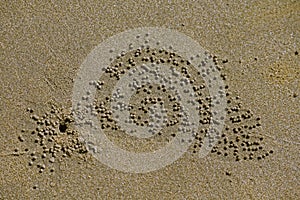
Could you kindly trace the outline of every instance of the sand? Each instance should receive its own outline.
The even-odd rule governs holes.
[[[300,81],[299,37],[300,17],[299,13],[300,3],[296,1],[216,1],[212,3],[208,1],[148,1],[111,1],[68,2],[4,1],[1,3],[0,68],[0,113],[1,118],[0,127],[0,199],[296,199],[299,195],[299,157]],[[213,153],[201,159],[194,155],[193,148],[172,164],[164,168],[144,174],[126,173],[108,167],[94,158],[90,152],[85,152],[84,147],[72,149],[75,145],[82,145],[80,141],[75,141],[79,133],[70,133],[56,129],[54,141],[42,145],[34,140],[41,137],[30,133],[38,127],[44,127],[36,120],[32,119],[33,114],[40,117],[47,113],[46,119],[51,117],[59,123],[52,127],[59,127],[69,115],[72,104],[72,92],[74,79],[80,66],[89,53],[100,43],[117,33],[134,28],[147,26],[168,28],[176,30],[194,39],[205,49],[218,57],[218,61],[227,77],[226,82],[232,97],[238,96],[243,110],[251,110],[254,120],[259,117],[261,126],[256,128],[251,141],[258,142],[261,147],[251,159],[242,153],[238,162],[235,156],[224,156],[226,144],[219,144],[220,155]],[[54,147],[55,143],[67,147],[63,150],[57,150],[55,160],[50,159],[50,153],[46,152],[43,159],[43,146]],[[51,105],[56,105],[55,112],[51,114]],[[124,139],[117,136],[117,143]],[[69,130],[75,130],[68,125]],[[243,147],[239,146],[241,153]]]

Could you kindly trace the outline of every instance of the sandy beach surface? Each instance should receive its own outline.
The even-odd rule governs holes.
[[[0,160],[0,199],[208,199],[298,199],[300,195],[299,189],[300,109],[300,2],[296,0],[240,1],[158,1],[20,1],[2,1],[0,5]],[[170,165],[148,173],[128,173],[108,167],[95,158],[80,138],[80,133],[75,129],[71,113],[73,84],[81,65],[91,51],[99,44],[118,33],[140,27],[162,27],[177,31],[191,38],[213,55],[224,76],[228,101],[228,117],[220,141],[208,156],[200,159],[197,156],[201,142],[193,144],[186,153]],[[139,141],[131,137],[110,131],[113,125],[108,122],[106,133],[111,140],[122,148],[137,152],[146,151],[163,146],[172,136],[166,131],[150,140]],[[232,122],[237,116],[241,117],[237,123]],[[167,98],[168,94],[156,93]]]

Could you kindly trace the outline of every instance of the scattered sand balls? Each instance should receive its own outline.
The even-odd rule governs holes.
[[[216,137],[210,136],[208,131],[213,119],[212,107],[219,103],[214,101],[216,98],[209,95],[210,84],[218,78],[211,79],[207,86],[203,78],[213,74],[215,69],[207,64],[211,61],[217,65],[216,69],[220,71],[222,80],[226,81],[226,75],[219,64],[216,56],[211,56],[206,51],[206,57],[201,63],[201,74],[191,62],[172,51],[172,46],[169,50],[159,49],[152,49],[146,45],[147,39],[144,47],[134,50],[132,45],[129,46],[130,51],[126,53],[122,52],[111,63],[105,70],[103,75],[96,81],[89,82],[97,88],[96,99],[93,106],[93,114],[97,116],[101,124],[101,128],[107,136],[122,148],[137,151],[137,146],[146,151],[152,151],[158,149],[174,138],[179,128],[179,124],[183,122],[182,106],[178,97],[172,90],[172,88],[162,84],[134,83],[130,85],[136,94],[130,98],[130,105],[119,105],[111,107],[113,101],[123,95],[119,92],[112,94],[114,87],[124,74],[136,71],[142,75],[142,71],[139,71],[138,66],[148,72],[146,64],[154,67],[158,64],[165,63],[173,69],[173,75],[185,77],[180,82],[182,88],[189,84],[193,90],[195,102],[190,102],[196,104],[199,117],[199,129],[193,134],[194,140],[190,147],[190,153],[197,154],[202,147],[205,138],[209,139],[211,145],[217,140],[217,144],[212,148],[211,153],[225,159],[240,161],[261,160],[274,153],[273,150],[266,150],[263,144],[264,137],[258,132],[262,121],[250,110],[244,108],[238,96],[230,93],[229,86],[225,85],[226,93],[222,93],[223,88],[220,88],[220,96],[226,96],[228,108],[226,108],[227,116],[225,129],[221,132],[216,131]],[[33,108],[26,109],[37,128],[30,130],[23,130],[18,139],[22,142],[30,140],[36,145],[36,149],[28,151],[29,166],[35,166],[40,173],[46,171],[55,172],[54,164],[75,154],[87,153],[85,146],[79,139],[79,135],[74,128],[74,121],[72,116],[53,104],[50,111],[41,116],[35,114]],[[127,123],[143,127],[155,125],[161,119],[164,123],[163,129],[157,132],[153,127],[153,137],[144,139],[137,139],[128,135],[118,124],[113,116],[114,109],[128,109],[131,115]],[[162,106],[167,118],[162,118],[154,113],[152,106]],[[156,77],[160,77],[160,69],[156,68],[153,72]],[[82,100],[89,99],[89,90]],[[172,85],[173,79],[164,80]],[[200,58],[196,55],[189,60]],[[227,177],[231,175],[230,171],[226,173]],[[222,63],[229,63],[226,58]],[[185,94],[189,94],[189,90],[185,90]],[[147,80],[146,74],[143,80]]]
[[[238,161],[245,160],[243,161],[257,160],[261,160],[273,153],[273,150],[268,151],[264,149],[262,141],[265,139],[259,132],[259,128],[261,127],[261,123],[260,118],[255,116],[251,110],[243,108],[242,104],[238,96],[234,96],[228,93],[227,97],[227,101],[228,107],[226,108],[227,114],[226,126],[220,137],[217,145],[212,148],[211,153],[219,156],[223,156],[227,161],[228,159]],[[195,138],[198,145],[194,145],[192,149],[193,153],[197,153],[199,148],[202,144],[202,137],[197,134]],[[208,130],[201,130],[202,133]],[[225,88],[228,89],[228,86]]]
[[[66,114],[67,112],[57,106],[52,102],[50,111],[41,116],[35,115],[33,109],[28,108],[27,111],[30,115],[30,117],[36,126],[33,130],[21,130],[22,136],[21,134],[18,138],[20,142],[28,142],[32,141],[33,144],[35,144],[35,148],[30,149],[26,148],[24,153],[26,152],[29,158],[28,165],[32,167],[34,166],[37,168],[38,172],[42,173],[46,170],[49,170],[50,172],[54,172],[54,165],[56,161],[62,161],[66,157],[70,157],[75,154],[83,154],[87,153],[85,146],[79,139],[79,134],[76,132],[73,124],[74,122],[72,114]],[[14,152],[20,152],[17,148]]]
[[[209,94],[204,85],[204,80],[192,78],[191,72],[196,73],[196,69],[189,70],[190,62],[171,52],[161,49],[141,48],[122,55],[112,62],[112,64],[105,69],[105,73],[100,79],[102,86],[99,92],[98,98],[94,105],[95,109],[100,116],[99,120],[102,124],[102,128],[107,135],[125,137],[123,141],[130,138],[126,138],[126,133],[120,133],[121,131],[116,122],[109,111],[111,106],[111,100],[118,97],[118,94],[111,95],[112,93],[112,88],[119,80],[122,75],[130,70],[134,71],[139,66],[144,67],[143,63],[153,64],[162,63],[168,63],[179,72],[181,71],[186,80],[185,84],[194,83],[198,89],[196,94],[205,96]],[[176,94],[170,93],[169,88],[166,88],[165,85],[158,85],[148,84],[136,85],[133,83],[136,93],[131,99],[132,105],[130,111],[130,121],[127,123],[133,123],[139,126],[147,126],[151,125],[151,119],[148,118],[151,111],[150,107],[154,105],[162,105],[166,107],[166,112],[168,116],[165,122],[166,126],[163,131],[158,132],[153,138],[155,140],[161,137],[161,140],[168,141],[175,137],[174,132],[177,132],[178,125],[183,114],[180,114],[181,108],[180,104],[176,103]],[[202,122],[208,125],[209,119],[208,115]],[[165,93],[168,99],[162,99],[161,93]],[[156,69],[155,74],[159,77],[159,69]],[[107,80],[110,80],[108,85],[106,84]],[[121,107],[115,109],[125,109]],[[170,78],[169,83],[173,82]],[[208,109],[207,105],[204,109]]]
[[[202,73],[198,72],[191,64],[192,63],[173,52],[162,49],[151,49],[148,47],[135,50],[129,48],[131,51],[127,53],[123,53],[114,60],[111,65],[106,68],[105,74],[100,77],[101,87],[99,90],[97,101],[95,101],[95,109],[99,115],[99,119],[102,124],[102,128],[107,135],[113,140],[118,140],[118,138],[124,138],[124,140],[119,141],[118,145],[122,146],[125,141],[129,140],[133,143],[132,147],[146,147],[142,145],[150,141],[152,148],[159,137],[160,139],[167,142],[176,136],[178,125],[181,121],[180,106],[176,101],[176,95],[170,93],[168,88],[163,85],[145,84],[140,85],[133,83],[133,86],[136,93],[131,99],[130,106],[130,119],[127,123],[133,123],[138,126],[149,126],[150,122],[149,115],[150,111],[149,108],[153,105],[164,105],[168,113],[164,129],[160,131],[150,140],[139,140],[143,142],[138,142],[133,138],[127,136],[126,132],[122,131],[112,116],[111,103],[113,99],[118,97],[118,94],[111,99],[112,89],[125,73],[130,73],[129,70],[136,70],[138,65],[147,70],[143,64],[152,64],[167,63],[176,71],[186,78],[188,84],[192,85],[198,107],[200,119],[200,124],[198,132],[194,136],[195,140],[193,145],[191,145],[191,152],[196,154],[202,146],[205,137],[209,137],[208,130],[212,118],[211,107],[214,106],[213,99],[209,95],[207,86],[201,76],[209,75],[214,69],[205,66],[211,59],[216,66],[216,69],[221,71],[221,78],[226,81],[226,74],[222,72],[222,67],[218,64],[218,60],[216,56],[211,56],[206,52],[207,57],[202,62]],[[229,91],[229,86],[227,85],[223,88],[228,92],[220,95],[226,96],[228,106],[226,109],[228,117],[226,122],[227,128],[221,133],[216,132],[216,138],[209,138],[212,144],[216,139],[220,142],[213,148],[211,152],[228,159],[233,157],[236,161],[245,160],[249,160],[266,157],[265,150],[262,145],[261,140],[257,138],[259,134],[258,129],[261,125],[260,118],[255,118],[252,111],[243,108],[239,96],[232,95]],[[221,62],[224,64],[230,62],[226,59]],[[159,74],[159,69],[155,73]],[[105,83],[109,80],[110,84]],[[168,97],[165,100],[164,96]]]

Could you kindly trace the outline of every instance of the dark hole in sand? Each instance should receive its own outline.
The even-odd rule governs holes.
[[[67,125],[65,123],[61,123],[59,126],[60,133],[61,132],[66,132],[67,128]]]

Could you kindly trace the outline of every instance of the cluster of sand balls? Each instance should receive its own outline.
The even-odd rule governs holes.
[[[194,140],[189,152],[196,154],[202,146],[205,137],[209,137],[208,131],[211,121],[212,113],[211,115],[212,98],[209,94],[207,87],[202,77],[205,71],[201,73],[196,70],[188,60],[173,52],[161,49],[152,49],[147,47],[120,54],[106,69],[97,86],[98,94],[94,105],[99,117],[104,132],[119,145],[134,150],[137,146],[145,148],[151,146],[152,150],[160,147],[156,144],[164,145],[175,137],[180,120],[181,115],[180,111],[181,105],[177,102],[176,95],[172,94],[164,85],[149,84],[136,87],[136,93],[131,98],[129,106],[130,110],[130,117],[137,126],[147,126],[149,123],[149,119],[150,106],[156,104],[164,105],[168,116],[163,130],[157,133],[150,138],[144,139],[136,139],[126,134],[117,124],[112,115],[113,111],[111,107],[113,88],[120,79],[123,74],[128,73],[130,69],[136,68],[144,63],[149,64],[154,63],[156,64],[165,63],[174,68],[184,77],[188,79],[194,91],[200,118],[198,132],[194,134]],[[223,131],[217,134],[216,138],[218,141],[217,145],[212,148],[211,153],[223,157],[228,160],[233,159],[236,161],[245,160],[260,160],[272,154],[274,150],[266,150],[263,143],[264,137],[259,133],[261,125],[260,118],[255,116],[251,110],[242,107],[242,103],[238,96],[230,93],[227,84],[224,89],[226,90],[227,107],[226,110],[227,113],[226,126]],[[218,58],[207,53],[207,57],[201,64],[205,66],[207,60],[211,58],[216,65],[221,74],[221,79],[226,81],[226,74],[222,72],[222,69],[217,62]],[[124,145],[124,141],[130,141],[128,146]]]
[[[121,76],[126,73],[130,73],[130,70],[137,68],[137,66],[143,66],[143,64],[167,64],[174,68],[176,72],[181,72],[182,76],[186,78],[193,87],[192,88],[198,99],[199,109],[202,113],[200,123],[204,126],[208,126],[210,121],[210,114],[208,111],[210,98],[206,98],[209,94],[203,79],[196,78],[200,75],[196,69],[188,67],[192,64],[187,60],[172,52],[161,49],[150,49],[149,47],[130,51],[130,52],[121,54],[112,62],[110,66],[105,69],[105,73],[100,78],[101,87],[97,86],[98,92],[95,103],[95,109],[99,114],[99,120],[101,121],[103,132],[120,145],[124,147],[124,141],[130,140],[131,151],[138,146],[141,150],[151,146],[152,150],[159,148],[158,145],[163,146],[173,138],[175,137],[182,116],[180,103],[179,103],[176,95],[163,84],[143,84],[135,87],[136,93],[131,97],[129,106],[130,112],[130,117],[133,123],[138,126],[145,126],[149,125],[149,113],[151,113],[151,106],[156,105],[163,105],[167,115],[167,118],[164,122],[165,127],[157,133],[153,133],[153,137],[145,139],[136,139],[127,135],[118,125],[112,116],[113,111],[111,107],[112,97],[112,92],[114,87],[120,79]],[[117,142],[118,138],[125,138],[121,142]]]
[[[268,150],[264,148],[264,136],[260,133],[262,124],[260,118],[255,116],[251,110],[243,108],[241,102],[237,96],[232,98],[228,92],[228,100],[227,117],[225,129],[219,137],[219,140],[217,145],[212,148],[211,153],[215,154],[219,156],[223,156],[227,160],[233,160],[237,161],[246,160],[261,160],[270,155],[273,154],[273,150]],[[196,153],[201,147],[203,143],[203,138],[197,135],[196,141],[193,147],[193,152]],[[201,132],[203,133],[207,132],[207,129],[202,129]]]
[[[50,173],[55,171],[55,163],[60,162],[65,158],[70,157],[75,154],[82,154],[87,153],[85,146],[82,141],[80,141],[78,132],[75,129],[73,125],[74,121],[72,115],[73,114],[66,114],[66,111],[52,103],[50,111],[41,116],[34,113],[33,109],[29,108],[27,110],[35,128],[30,130],[22,130],[18,140],[21,142],[31,142],[28,146],[34,146],[29,150],[27,147],[28,162],[29,166],[34,167],[41,173],[48,169]]]
[[[159,66],[161,64],[169,66],[175,73],[179,73],[192,88],[197,111],[199,115],[199,129],[193,133],[193,139],[188,152],[197,155],[202,146],[205,138],[209,138],[212,142],[218,140],[217,144],[212,147],[211,154],[227,160],[241,161],[261,160],[272,154],[273,150],[265,150],[263,134],[260,134],[261,121],[251,110],[244,108],[238,96],[231,93],[227,85],[218,92],[227,99],[226,117],[224,131],[218,132],[212,139],[208,133],[212,120],[212,108],[214,104],[214,97],[210,96],[209,91],[210,83],[206,83],[203,78],[209,75],[209,71],[216,70],[209,64],[210,60],[216,65],[216,69],[220,71],[221,79],[226,82],[226,76],[217,62],[218,59],[205,52],[205,57],[201,64],[202,68],[201,72],[196,69],[189,60],[196,59],[200,57],[183,58],[172,50],[150,48],[145,41],[145,45],[137,49],[129,47],[129,51],[120,53],[115,59],[111,59],[111,64],[105,68],[100,80],[89,82],[97,88],[93,107],[93,112],[97,117],[100,123],[100,127],[107,137],[121,148],[131,151],[142,152],[147,152],[159,149],[175,138],[182,121],[182,106],[177,95],[164,84],[145,84],[139,85],[131,84],[135,92],[126,108],[130,111],[130,123],[143,127],[150,125],[149,113],[153,112],[152,106],[163,106],[166,117],[164,121],[164,127],[158,132],[153,132],[152,137],[144,138],[137,138],[128,134],[119,125],[113,115],[115,109],[112,105],[113,101],[119,94],[114,94],[113,90],[117,84],[126,73],[130,74],[134,69],[145,66],[143,64]],[[42,116],[35,115],[32,109],[27,109],[36,125],[35,130],[24,130],[19,138],[21,142],[29,135],[36,146],[36,150],[28,151],[30,166],[36,166],[40,173],[49,168],[53,172],[53,163],[76,154],[86,153],[87,150],[83,142],[79,140],[79,134],[75,129],[72,114],[65,114],[66,112],[53,105],[50,112],[46,113]],[[225,89],[226,93],[222,93]]]

